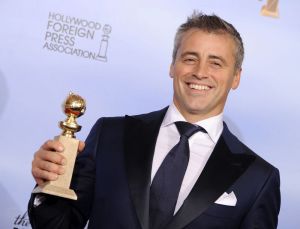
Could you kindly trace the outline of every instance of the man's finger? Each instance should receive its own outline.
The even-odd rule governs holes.
[[[43,144],[41,148],[45,150],[50,151],[63,152],[64,148],[63,144],[60,142],[56,140],[49,140],[47,141]]]
[[[34,161],[38,161],[37,162],[40,160],[44,161],[48,161],[57,164],[64,165],[66,164],[66,160],[64,156],[61,154],[56,152],[50,151],[48,151],[40,149],[40,150],[35,153],[34,157]]]
[[[84,150],[85,146],[85,142],[81,141],[79,141],[78,151],[81,152]]]
[[[42,180],[51,181],[57,180],[58,176],[56,173],[49,172],[38,168],[36,167],[32,169],[32,174],[35,179],[40,181],[42,178]]]
[[[65,171],[65,169],[61,166],[57,164],[51,162],[45,161],[44,161],[41,160],[36,163],[36,167],[42,170],[53,173],[60,175],[64,173]]]
[[[39,186],[43,185],[45,182],[45,180],[38,178],[34,178],[36,182]]]

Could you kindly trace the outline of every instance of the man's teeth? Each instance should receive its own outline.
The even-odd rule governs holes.
[[[189,84],[189,86],[191,89],[202,90],[209,90],[209,87],[204,85],[193,84]]]

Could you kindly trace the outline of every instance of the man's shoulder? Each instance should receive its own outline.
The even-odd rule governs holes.
[[[127,115],[124,117],[130,117],[130,118],[146,120],[158,119],[165,115],[166,111],[167,111],[168,107],[166,107],[162,109],[149,112],[136,115],[132,115],[132,116]]]
[[[274,170],[278,170],[277,168],[257,153],[244,143],[235,135],[231,132],[229,130],[226,124],[224,126],[223,136],[228,146],[233,153],[244,155],[248,155],[254,158],[254,162],[253,165],[254,165],[258,168],[262,169],[263,171],[267,170],[270,171]]]
[[[96,123],[107,122],[118,122],[123,121],[127,118],[129,119],[146,120],[150,119],[149,120],[158,118],[165,115],[166,112],[168,107],[165,107],[165,108],[158,110],[153,111],[139,114],[128,115],[120,116],[108,116],[100,117],[97,121]]]

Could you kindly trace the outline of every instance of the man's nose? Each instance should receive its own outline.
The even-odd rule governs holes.
[[[208,73],[208,69],[206,65],[204,63],[200,63],[200,61],[195,67],[193,73],[193,75],[199,79],[207,78]]]

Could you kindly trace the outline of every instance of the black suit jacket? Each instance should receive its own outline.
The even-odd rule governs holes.
[[[142,115],[99,119],[92,129],[86,141],[86,149],[78,156],[71,185],[78,195],[78,201],[49,196],[37,207],[33,207],[34,194],[29,203],[29,216],[33,228],[83,228],[89,219],[89,228],[118,229],[122,228],[135,229],[149,229],[149,194],[151,178],[151,168],[155,144],[161,123],[166,112],[166,109]],[[225,123],[223,132],[203,171],[186,200],[166,229],[208,229],[212,228],[231,229],[237,228],[248,229],[258,228],[265,229],[276,228],[280,206],[279,173],[277,169],[262,159],[243,144],[230,132]],[[237,198],[237,206],[226,206],[213,203],[225,192],[229,193],[233,191]]]

